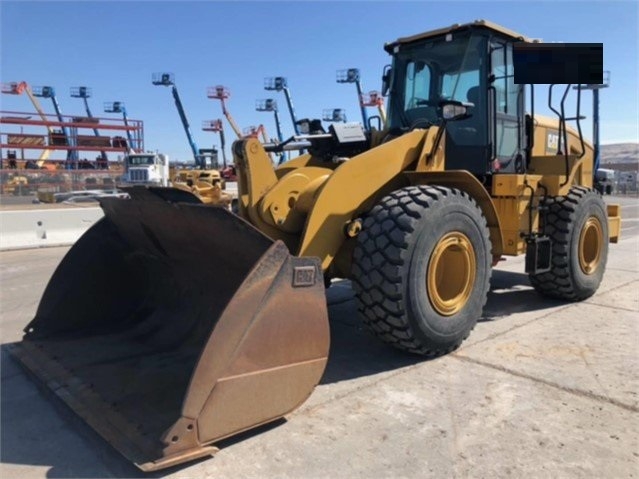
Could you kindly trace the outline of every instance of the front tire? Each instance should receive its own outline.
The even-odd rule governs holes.
[[[545,273],[529,275],[532,286],[544,296],[569,301],[580,301],[594,295],[602,280],[607,261],[609,240],[606,206],[600,194],[593,190],[581,187],[573,187],[566,196],[551,197],[544,202],[547,209],[545,220],[542,215],[541,230],[550,237],[552,242],[551,263],[551,270]]]
[[[486,221],[479,207],[469,195],[459,190],[436,186],[415,186],[397,190],[380,201],[365,218],[353,258],[353,281],[359,313],[366,325],[381,339],[400,349],[427,356],[438,356],[454,350],[467,338],[480,316],[487,297],[491,271],[491,245]]]

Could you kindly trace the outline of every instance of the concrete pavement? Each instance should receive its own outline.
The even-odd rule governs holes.
[[[50,395],[43,395],[2,348],[0,477],[40,478],[47,477],[121,477],[216,478],[275,477],[279,478],[564,477],[638,477],[639,471],[639,259],[638,200],[623,199],[622,242],[611,245],[607,272],[598,294],[584,302],[575,304],[543,299],[532,290],[523,272],[523,258],[508,259],[494,270],[488,302],[482,320],[457,352],[429,362],[394,350],[372,337],[358,321],[349,282],[338,282],[330,288],[331,357],[323,380],[308,401],[284,421],[218,444],[222,449],[215,457],[151,474],[142,474]],[[2,344],[19,340],[22,329],[31,318],[48,279],[67,248],[0,252]]]

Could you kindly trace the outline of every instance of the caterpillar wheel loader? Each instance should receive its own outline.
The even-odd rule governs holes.
[[[584,141],[576,115],[577,129],[567,125],[563,100],[558,118],[544,118],[525,108],[535,89],[513,83],[513,43],[531,41],[514,32],[482,20],[399,39],[385,46],[393,62],[385,71],[384,89],[390,100],[386,125],[365,130],[360,124],[332,124],[328,132],[297,136],[278,145],[264,145],[255,138],[241,139],[232,144],[240,194],[237,215],[217,206],[206,205],[188,191],[155,187],[129,187],[130,199],[101,199],[105,216],[73,246],[54,273],[22,341],[12,346],[13,355],[110,443],[143,470],[156,470],[214,453],[219,440],[284,416],[304,402],[322,377],[330,348],[325,284],[331,278],[351,278],[361,318],[380,339],[407,352],[430,356],[445,354],[458,347],[475,326],[487,298],[492,267],[503,257],[523,255],[531,284],[540,294],[573,302],[587,298],[596,292],[605,270],[609,242],[617,242],[620,230],[619,206],[605,204],[593,187],[593,146]],[[277,148],[300,149],[300,143],[308,153],[275,168],[268,155]]]

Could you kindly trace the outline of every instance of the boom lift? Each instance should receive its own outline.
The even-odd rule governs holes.
[[[122,115],[125,127],[129,127],[127,114],[125,104],[120,101],[113,102],[104,102],[104,112],[109,113],[121,113]],[[126,132],[128,143],[128,150],[131,152],[135,152],[134,142],[131,133],[129,129],[127,129]]]
[[[365,106],[362,103],[362,92],[360,72],[358,68],[351,68],[343,70],[337,70],[337,83],[355,83],[357,92],[358,103],[360,106],[364,128],[368,129],[368,118]]]
[[[195,163],[196,169],[203,170],[194,174],[178,175],[173,182],[173,186],[186,193],[193,193],[202,203],[230,203],[229,195],[222,191],[225,187],[220,173],[217,169],[217,155],[215,150],[208,150],[198,149],[191,133],[189,123],[175,84],[174,75],[170,73],[155,73],[152,78],[152,84],[160,86],[171,86],[172,95],[191,148]],[[207,159],[208,157],[211,168],[207,170]]]
[[[347,121],[346,113],[344,109],[336,108],[332,109],[324,109],[322,117],[323,121],[332,122],[339,122],[346,123]]]
[[[228,163],[226,155],[225,135],[224,134],[223,123],[221,119],[214,120],[203,121],[203,131],[207,131],[218,132],[220,136],[220,142],[223,160],[223,166],[220,172],[222,178],[227,181],[231,181],[235,182],[237,179],[235,167],[234,165]]]
[[[376,91],[371,91],[366,94],[362,94],[360,101],[360,105],[364,107],[376,107],[378,110],[381,123],[383,129],[386,122],[386,111],[384,105],[384,101],[383,97],[380,92]]]
[[[1,88],[2,93],[9,94],[19,95],[23,93],[26,93],[35,109],[43,121],[48,122],[48,119],[36,97],[34,96],[28,83],[24,82],[18,82],[2,83]],[[46,161],[50,154],[51,150],[44,149],[41,154],[36,164],[39,168],[43,168]],[[53,131],[53,127],[47,126],[50,135]]]
[[[481,20],[402,38],[385,45],[393,66],[386,71],[383,92],[389,94],[389,118],[384,131],[366,130],[358,123],[333,123],[326,132],[307,136],[309,152],[275,168],[267,154],[288,145],[266,145],[251,136],[234,142],[232,149],[238,172],[239,217],[222,208],[202,205],[193,195],[169,188],[128,188],[130,200],[102,199],[105,216],[77,241],[54,274],[22,341],[11,352],[115,447],[144,470],[160,469],[214,453],[217,441],[280,418],[301,405],[316,387],[326,366],[330,337],[324,287],[330,278],[351,278],[360,317],[373,333],[393,347],[430,358],[459,348],[483,313],[493,266],[505,256],[525,255],[525,270],[538,293],[565,301],[582,301],[596,293],[605,272],[609,243],[617,242],[620,232],[619,205],[607,204],[593,188],[594,148],[581,136],[580,88],[577,92],[576,130],[567,124],[566,89],[557,106],[549,88],[549,105],[560,113],[556,119],[526,112],[525,100],[534,96],[534,88],[514,83],[513,53],[516,43],[533,41],[504,27]]]
[[[54,88],[50,86],[33,86],[32,91],[33,95],[37,97],[50,98],[52,102],[57,118],[60,123],[64,123],[64,119],[61,112],[57,99]],[[62,126],[60,132],[62,136],[59,141],[66,145],[72,146],[73,139],[69,132],[68,126]],[[79,160],[78,152],[72,149],[67,151],[67,161],[75,163]],[[49,136],[53,139],[56,134],[55,132]]]
[[[207,97],[211,99],[216,99],[220,101],[223,113],[237,137],[239,139],[243,137],[243,133],[235,121],[226,107],[226,100],[230,97],[230,93],[229,89],[221,85],[216,86],[207,88]]]
[[[206,168],[206,165],[204,157],[199,150],[191,133],[189,123],[180,98],[175,82],[174,75],[171,73],[154,73],[152,79],[153,85],[160,86],[171,87],[172,95],[191,149],[196,167],[202,169]]]
[[[298,121],[296,117],[293,105],[291,96],[290,91],[287,85],[287,78],[279,76],[277,77],[273,77],[265,78],[264,82],[264,86],[265,90],[270,91],[284,92],[292,123],[295,134],[298,135],[301,133],[299,128]]]
[[[277,104],[276,100],[272,99],[266,99],[262,100],[256,100],[256,111],[265,112],[274,112],[274,119],[276,127],[278,142],[282,143],[284,140],[282,133],[281,125],[278,110]],[[280,152],[279,156],[280,158],[278,164],[283,163],[287,158],[285,152]]]
[[[256,111],[265,112],[273,112],[276,128],[278,141],[281,142],[283,141],[283,137],[281,127],[281,125],[278,112],[277,103],[274,99],[267,99],[263,100],[256,100]]]
[[[207,120],[203,122],[202,126],[202,130],[205,131],[215,132],[219,133],[223,160],[223,168],[226,169],[227,167],[227,159],[225,149],[225,139],[222,120],[220,118],[215,120]]]
[[[248,136],[257,137],[261,135],[264,142],[267,143],[269,140],[265,127],[263,125],[255,126],[248,126],[245,130],[241,130],[228,110],[226,106],[226,101],[230,96],[230,92],[228,88],[221,85],[207,88],[207,98],[219,100],[221,103],[223,113],[237,137],[239,139]]]
[[[70,96],[74,98],[82,98],[88,118],[92,119],[94,118],[89,107],[87,98],[91,97],[92,91],[89,87],[81,86],[79,87],[72,87],[70,91]],[[100,153],[102,162],[108,162],[108,157],[105,151],[101,151]],[[100,136],[99,132],[97,128],[93,128],[94,135],[98,137]]]

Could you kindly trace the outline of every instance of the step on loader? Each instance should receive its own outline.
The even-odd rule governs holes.
[[[386,45],[393,64],[385,70],[383,94],[390,98],[385,125],[332,124],[328,131],[296,136],[277,145],[264,145],[255,138],[238,139],[232,146],[238,178],[237,215],[176,188],[129,187],[129,199],[101,199],[105,216],[73,246],[54,274],[22,341],[12,346],[14,356],[119,451],[145,471],[159,469],[213,453],[218,440],[283,417],[305,401],[321,378],[328,358],[329,338],[325,286],[333,277],[352,280],[359,314],[372,333],[395,348],[429,357],[445,354],[460,346],[479,320],[487,297],[492,267],[506,256],[524,255],[531,284],[540,294],[573,302],[593,296],[604,275],[609,243],[618,241],[620,230],[619,205],[607,204],[593,187],[595,159],[593,147],[581,136],[580,115],[565,117],[565,91],[559,107],[548,100],[558,119],[534,115],[533,87],[513,83],[513,44],[532,40],[490,22],[478,21],[403,38]],[[308,152],[275,168],[269,155],[286,148]],[[577,130],[566,124],[576,120]]]

